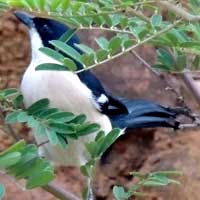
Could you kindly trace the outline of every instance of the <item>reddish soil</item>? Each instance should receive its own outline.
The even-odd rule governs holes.
[[[179,177],[182,185],[178,187],[173,185],[165,188],[147,189],[150,195],[144,199],[151,200],[200,200],[198,191],[200,190],[200,177],[199,173],[200,169],[200,130],[181,131],[175,132],[173,130],[159,129],[150,129],[148,130],[135,130],[126,134],[118,140],[106,154],[103,158],[97,170],[94,186],[97,199],[102,200],[113,199],[111,192],[112,186],[116,184],[121,184],[125,186],[129,186],[134,183],[134,179],[129,175],[130,171],[138,171],[147,172],[157,170],[169,170],[174,169],[182,171],[184,176]],[[176,98],[174,94],[165,90],[166,84],[142,65],[138,59],[132,55],[129,54],[106,65],[100,66],[94,70],[99,79],[104,83],[105,87],[112,91],[115,95],[133,98],[143,98],[155,100],[166,105],[176,105]],[[30,59],[30,50],[27,32],[24,26],[17,21],[9,12],[0,17],[0,88],[13,87],[18,87],[23,73]],[[9,200],[52,200],[57,199],[41,189],[36,189],[29,191],[24,191],[23,186],[23,182],[16,183],[1,173],[0,179],[6,186],[6,195],[4,199]],[[62,167],[56,170],[57,175],[56,182],[65,188],[80,196],[83,185],[83,178],[78,169]],[[199,109],[191,95],[179,78],[175,77],[169,77],[168,80],[172,84],[185,96],[186,100],[197,113]],[[138,53],[150,63],[154,63],[155,59],[154,48],[147,46],[137,49]],[[83,41],[95,47],[94,38],[101,35],[99,32],[94,32],[91,36],[86,32],[82,32],[80,36]],[[12,144],[13,140],[2,131],[0,131],[0,151]],[[20,125],[15,126],[22,137],[30,138],[26,129]]]

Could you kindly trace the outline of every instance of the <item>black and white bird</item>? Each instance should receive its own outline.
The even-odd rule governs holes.
[[[48,41],[59,39],[69,28],[65,25],[55,20],[45,18],[35,17],[23,12],[17,12],[14,13],[18,19],[27,26],[30,36],[32,55],[31,61],[23,77],[21,85],[21,90],[24,97],[24,102],[26,107],[43,98],[48,98],[50,101],[50,106],[58,108],[64,111],[72,112],[76,114],[85,114],[89,121],[100,124],[102,130],[103,130],[107,133],[114,127],[118,127],[122,129],[129,129],[151,127],[168,127],[176,129],[179,128],[179,123],[176,118],[178,114],[174,109],[162,106],[156,103],[146,100],[133,100],[117,98],[113,96],[105,90],[100,82],[91,71],[87,71],[77,74],[70,71],[36,71],[35,69],[39,64],[48,63],[55,63],[60,64],[59,62],[39,51],[39,48],[43,46],[53,48]],[[48,144],[43,145],[42,150],[45,155],[56,164],[61,165],[74,165],[79,166],[83,164],[87,161],[87,158],[84,146],[84,142],[93,140],[96,134],[91,134],[76,141],[69,141],[69,147],[65,150],[59,147]],[[75,34],[67,43],[75,49],[74,43],[80,43],[79,39]],[[46,138],[36,138],[37,142],[40,143]],[[77,63],[79,69],[82,69],[81,65]]]

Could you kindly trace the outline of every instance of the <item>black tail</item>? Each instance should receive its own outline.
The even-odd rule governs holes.
[[[115,115],[111,115],[109,116],[111,120],[114,127],[133,129],[134,128],[144,128],[165,127],[170,127],[176,129],[178,129],[180,124],[178,120],[177,119],[177,115],[181,114],[177,112],[176,109],[173,109],[165,107],[150,101],[144,100],[134,100],[120,99],[119,101],[127,108],[127,112]]]

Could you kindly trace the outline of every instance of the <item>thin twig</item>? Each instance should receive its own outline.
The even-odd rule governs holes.
[[[188,88],[190,89],[196,99],[198,104],[200,105],[200,92],[198,87],[197,89],[197,87],[192,76],[191,72],[185,71],[183,73],[183,79]]]
[[[183,129],[190,128],[195,128],[200,126],[200,124],[194,123],[190,124],[181,124],[180,123],[179,128],[183,130]]]
[[[128,7],[126,11],[127,14],[129,15],[130,14],[138,17],[145,21],[145,22],[150,23],[150,19],[141,12],[134,9],[130,7]]]
[[[49,140],[47,140],[39,144],[37,144],[37,146],[38,148],[44,145],[49,143]]]
[[[153,68],[152,67],[148,62],[141,57],[138,53],[133,50],[131,51],[130,52],[130,53],[140,60],[147,68],[155,74],[155,75],[160,76],[160,73]]]
[[[194,21],[192,22],[197,21],[195,22],[200,21],[200,15],[195,15],[191,14],[182,8],[175,5],[169,2],[170,1],[157,0],[157,3],[171,11],[175,12],[176,15],[181,17],[183,19],[191,22]]]
[[[96,26],[92,26],[84,27],[86,26],[82,26],[78,27],[78,30],[95,30],[106,31],[113,32],[130,34],[130,35],[134,36],[132,32],[125,29],[119,29],[114,27],[108,28],[102,26],[98,27]]]
[[[72,193],[68,191],[67,190],[62,188],[55,183],[56,182],[52,182],[47,185],[42,187],[43,189],[52,194],[56,197],[61,200],[81,200],[81,199]]]

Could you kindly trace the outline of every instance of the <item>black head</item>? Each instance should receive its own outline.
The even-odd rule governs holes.
[[[49,41],[59,39],[65,32],[69,30],[69,28],[65,25],[55,20],[46,18],[36,17],[33,16],[25,12],[20,11],[16,11],[14,14],[22,23],[26,25],[29,29],[34,28],[36,29],[40,36],[44,46],[53,48],[52,47],[49,43]],[[80,43],[79,39],[75,34],[68,42],[68,43],[70,46],[74,46],[74,43]]]

